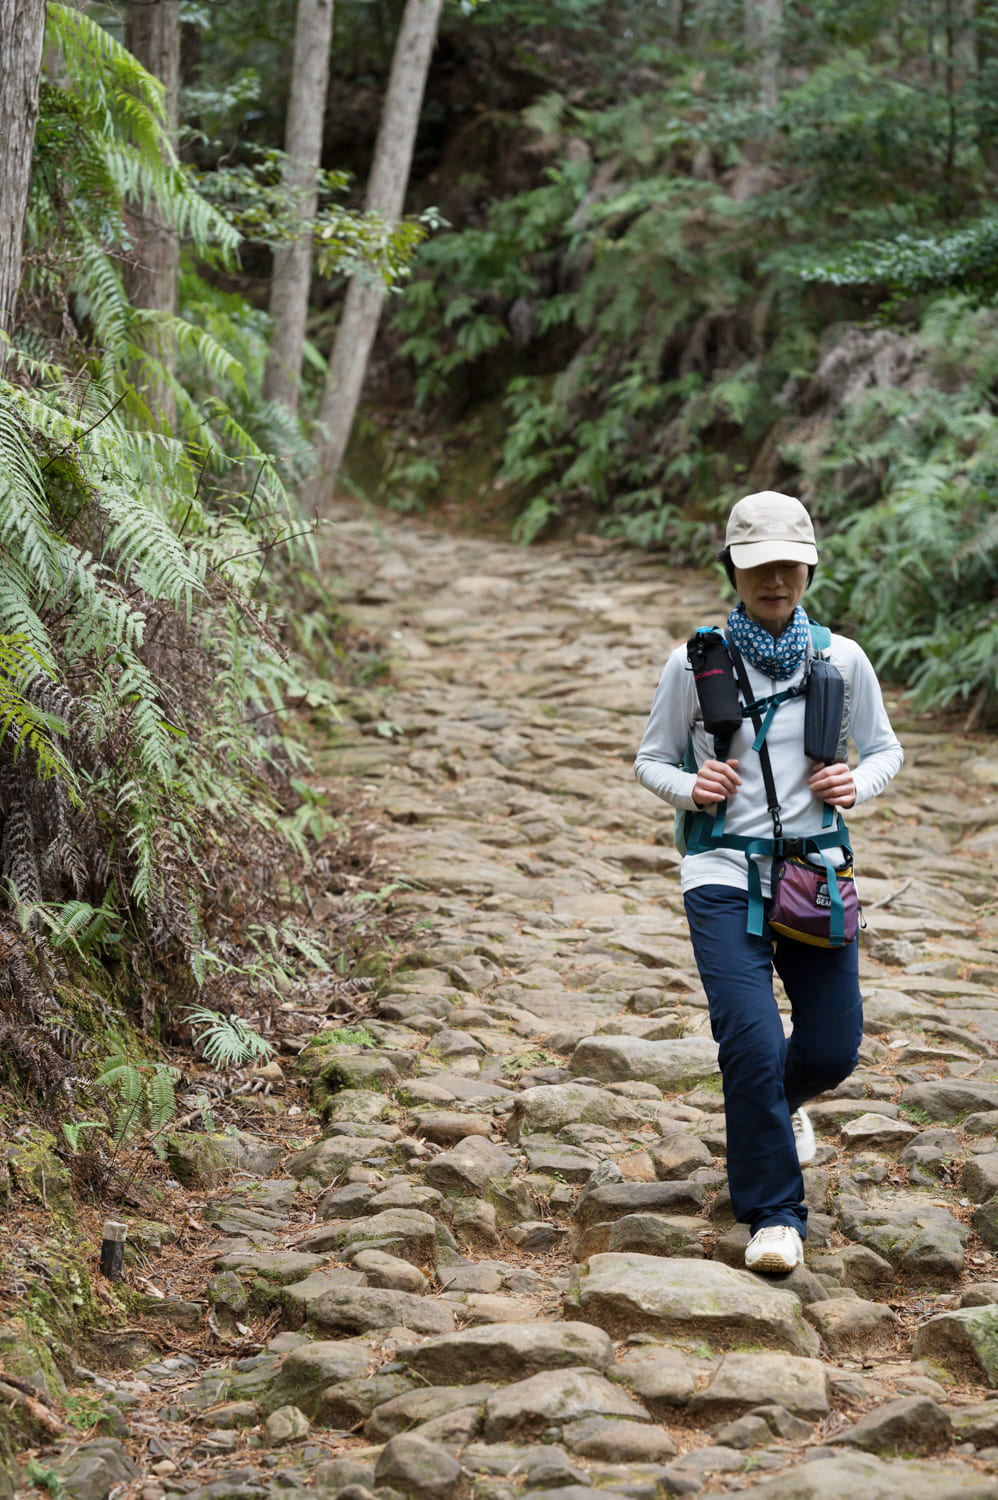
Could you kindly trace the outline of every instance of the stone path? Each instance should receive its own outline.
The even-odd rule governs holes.
[[[96,1378],[121,1429],[56,1461],[69,1494],[90,1500],[121,1484],[145,1500],[186,1492],[201,1500],[269,1500],[309,1487],[340,1500],[508,1500],[527,1492],[558,1500],[749,1491],[761,1497],[998,1497],[998,916],[998,759],[991,745],[902,727],[908,766],[885,797],[851,817],[869,925],[861,949],[867,1027],[858,1073],[813,1108],[820,1152],[805,1174],[811,1215],[806,1267],[785,1278],[756,1277],[741,1268],[746,1231],[731,1222],[716,1055],[683,924],[669,810],[636,785],[630,767],[662,662],[673,643],[721,613],[710,581],[595,542],[528,552],[344,510],[332,550],[349,619],[378,640],[393,672],[351,696],[336,741],[321,758],[318,785],[347,782],[366,806],[401,907],[421,925],[414,955],[373,1018],[349,1032],[331,1019],[302,1057],[320,1114],[279,1164],[247,1158],[204,1210],[221,1234],[205,1264],[205,1300],[220,1333],[268,1324],[263,1352],[201,1364],[181,1354]]]

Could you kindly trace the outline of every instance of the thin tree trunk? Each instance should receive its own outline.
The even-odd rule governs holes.
[[[427,75],[435,42],[442,0],[407,0],[394,54],[387,94],[367,192],[366,207],[395,222],[401,216]],[[384,285],[356,277],[352,278],[329,366],[318,419],[325,433],[316,446],[320,472],[312,490],[316,506],[321,512],[330,505],[352,426],[385,295]]]
[[[667,29],[670,40],[681,45],[685,38],[687,20],[686,9],[686,0],[668,0],[666,12],[668,18]]]
[[[296,194],[296,211],[305,226],[295,241],[275,251],[271,278],[269,307],[273,330],[263,381],[264,398],[279,402],[294,413],[297,408],[312,266],[312,222],[317,206],[315,179],[320,160],[334,8],[332,0],[299,0],[286,127],[284,184]]]
[[[955,55],[961,69],[972,78],[976,75],[978,68],[978,22],[976,0],[957,0],[956,8],[958,21]]]
[[[775,112],[779,102],[779,74],[781,51],[783,8],[782,0],[744,0],[744,42],[751,62],[755,67],[759,85],[760,101],[767,110]]]
[[[998,21],[993,4],[983,4],[978,7],[976,15],[976,72],[974,92],[974,105],[978,146],[985,165],[992,171],[998,170],[998,107],[995,102],[998,91],[995,86],[998,79]]]
[[[175,139],[178,125],[181,39],[180,0],[129,0],[126,9],[125,45],[150,73],[159,79],[164,88],[166,123],[171,139]],[[137,233],[136,257],[127,277],[128,294],[135,307],[175,315],[178,308],[179,239],[168,223],[156,202],[129,205]],[[176,423],[175,399],[168,378],[145,381],[144,393],[152,411],[171,429]],[[176,371],[176,347],[167,333],[163,332],[149,338],[149,352],[161,361],[168,377]]]
[[[45,21],[45,0],[0,0],[0,197],[0,333],[10,334],[13,329],[22,268],[23,236],[38,108]],[[6,345],[0,339],[0,371],[4,366]]]

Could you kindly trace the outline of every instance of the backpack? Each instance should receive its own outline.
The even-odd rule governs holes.
[[[677,810],[675,820],[675,843],[681,854],[706,852],[713,848],[737,848],[746,853],[749,868],[750,894],[755,911],[750,912],[750,930],[761,923],[761,900],[757,897],[758,872],[751,854],[781,854],[788,852],[791,843],[806,846],[806,852],[819,852],[822,848],[848,843],[848,833],[840,815],[836,814],[833,827],[828,807],[821,833],[801,840],[767,839],[749,839],[724,834],[725,802],[705,810]],[[828,746],[835,745],[835,759],[844,759],[848,748],[850,684],[831,663],[828,656],[832,633],[826,627],[810,621],[811,664],[802,684],[741,708],[742,715],[752,717],[758,732],[754,748],[760,749],[773,716],[782,702],[797,696],[806,696],[817,662],[827,663],[828,677],[837,677],[841,683],[838,723],[823,727],[829,732]],[[688,643],[688,653],[702,651],[705,636],[715,648],[724,638],[712,628],[696,632]],[[695,773],[697,766],[691,734],[681,764],[683,769]],[[715,735],[715,759],[726,759],[731,736]],[[704,709],[704,692],[701,686],[701,674],[696,674],[698,696]],[[718,676],[717,672],[707,672],[708,677]],[[705,712],[705,726],[710,730]]]

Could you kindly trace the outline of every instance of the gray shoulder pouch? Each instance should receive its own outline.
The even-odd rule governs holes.
[[[845,683],[842,675],[832,662],[822,657],[817,657],[811,662],[806,691],[804,734],[804,754],[807,759],[828,764],[834,763],[838,758],[845,699]]]

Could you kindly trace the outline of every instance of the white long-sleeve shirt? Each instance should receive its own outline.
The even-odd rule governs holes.
[[[678,810],[697,810],[692,794],[697,775],[680,767],[691,735],[697,766],[714,757],[713,738],[706,733],[685,643],[674,650],[663,669],[634,769],[639,782]],[[888,719],[876,673],[862,649],[850,639],[833,634],[827,654],[849,683],[850,736],[860,757],[854,771],[857,805],[879,795],[903,764],[903,751]],[[766,736],[785,837],[821,833],[824,805],[806,786],[814,767],[803,755],[804,696],[785,701],[776,711]],[[728,802],[724,833],[748,837],[773,838],[773,825],[768,809],[759,753],[752,749],[756,731],[749,718],[733,736],[728,756],[736,760],[742,784]],[[746,854],[736,850],[719,849],[684,856],[681,868],[682,892],[712,884],[748,889]],[[744,661],[754,697],[765,697],[801,682],[804,666],[789,680],[774,681]],[[770,895],[770,859],[758,861],[764,895]]]

